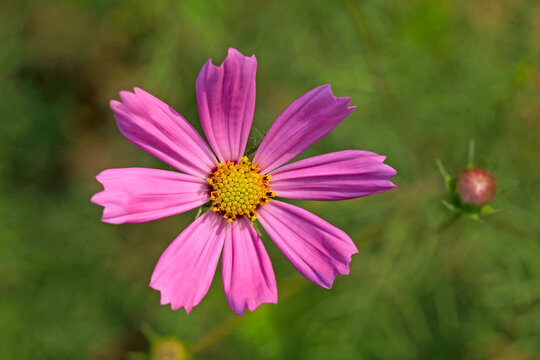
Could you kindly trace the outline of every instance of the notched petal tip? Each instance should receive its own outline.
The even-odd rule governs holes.
[[[104,170],[96,176],[96,180],[102,185],[103,189],[103,190],[94,194],[90,199],[91,202],[97,205],[101,206],[105,206],[104,203],[106,195],[106,183],[103,179],[104,173],[108,170]]]
[[[164,289],[159,288],[159,285],[157,284],[153,273],[152,278],[150,282],[149,287],[159,292],[160,294],[160,305],[164,306],[169,305],[172,311],[176,311],[182,308],[185,310],[188,316],[193,309],[198,303],[194,305],[177,303],[175,305],[174,299],[171,295],[166,293]]]
[[[133,91],[119,91],[120,100],[110,100],[110,106],[114,113],[117,125],[121,133],[131,142],[143,150],[181,171],[202,178],[206,178],[216,161],[214,155],[202,137],[197,132],[192,125],[170,106],[146,91],[138,87],[134,87]]]
[[[329,84],[324,84],[310,90],[294,101],[282,112],[267,133],[255,155],[254,162],[258,163],[263,173],[269,173],[290,160],[327,134],[352,112],[356,107],[350,106],[351,97],[335,97]]]
[[[378,171],[382,174],[383,174],[389,179],[397,175],[397,170],[391,166],[385,163],[386,158],[388,157],[385,155],[380,155],[376,153],[372,153],[372,156],[369,156],[370,158],[380,162]],[[392,184],[394,186],[391,188],[398,187]],[[390,184],[392,183],[388,181]]]
[[[91,202],[97,205],[104,206],[102,203],[103,199],[103,197],[105,192],[104,190],[102,191],[97,193],[93,195],[90,199]]]
[[[228,55],[238,55],[236,54],[243,56],[244,56],[240,51],[235,48],[231,47],[229,47],[228,50]]]
[[[150,287],[161,292],[161,304],[171,304],[171,309],[176,310],[184,306],[187,313],[200,303],[210,288],[221,253],[225,237],[226,221],[221,217],[208,210],[190,225],[172,242],[161,256],[152,274]]]
[[[345,232],[330,224],[313,214],[305,210],[292,205],[272,199],[269,205],[261,209],[258,218],[266,232],[293,266],[309,280],[316,284],[325,288],[330,289],[338,275],[346,275],[350,272],[349,267],[353,254],[357,253],[358,249],[352,240]]]
[[[96,175],[95,179],[105,187],[104,177],[106,177],[108,173],[110,173],[112,169],[107,169],[102,171],[97,175]]]
[[[116,169],[106,169],[108,170],[104,170],[97,175],[95,177],[98,182],[102,185],[103,189],[103,190],[93,195],[91,199],[92,202],[97,203],[96,201],[99,201],[104,199],[102,198],[106,195],[107,189],[107,183],[106,179],[107,175],[111,173],[111,171]]]
[[[216,68],[217,66],[214,65],[212,59],[213,58],[209,58],[203,65],[202,69],[200,73],[201,75],[203,72],[203,70],[207,70],[210,67]]]
[[[172,311],[176,311],[183,307],[188,315],[194,307],[187,304],[183,305],[178,303],[175,305],[174,300],[170,295],[172,294],[167,294],[164,289],[160,289],[158,284],[157,286],[156,281],[154,274],[153,274],[150,282],[149,287],[159,292],[160,296],[160,305],[164,306],[169,305]]]
[[[259,308],[259,306],[266,304],[277,304],[278,302],[277,296],[276,295],[275,299],[266,299],[263,301],[258,301],[250,302],[246,305],[242,306],[235,306],[229,303],[229,306],[234,313],[242,317],[245,313],[247,309],[249,312],[253,312]]]
[[[253,54],[250,56],[245,55],[238,50],[234,48],[230,47],[228,50],[227,58],[232,57],[239,57],[246,60],[247,61],[256,61],[256,56]]]
[[[120,107],[125,106],[129,106],[131,101],[135,100],[137,97],[146,96],[151,96],[153,99],[153,96],[144,90],[138,87],[135,87],[131,90],[123,90],[119,91],[119,95],[120,101],[115,99],[110,100],[110,106],[112,110],[116,112]]]
[[[152,286],[152,281],[149,286],[160,293],[160,305],[164,306],[169,305],[171,310],[174,311],[178,310],[183,307],[185,308],[186,314],[189,314],[193,308],[193,306],[177,304],[174,304],[174,303],[173,299],[167,297],[164,292],[157,287],[153,285]]]
[[[396,170],[384,163],[385,157],[369,151],[355,150],[345,150],[331,153],[320,155],[295,162],[281,167],[272,172],[272,188],[279,197],[319,201],[345,200],[368,196],[392,189],[390,178],[396,175]]]
[[[119,92],[119,96],[120,98],[123,103],[129,102],[129,100],[134,98],[136,96],[134,92],[129,91],[125,90],[123,90]]]
[[[245,303],[236,305],[229,302],[229,306],[233,312],[240,316],[244,315],[246,310],[253,312],[258,309],[261,305],[268,304],[277,304],[278,300],[277,289],[274,294],[271,295],[266,293],[266,297],[260,299],[256,298],[252,298],[248,299]]]
[[[115,224],[128,223],[137,223],[155,220],[187,211],[197,207],[208,201],[207,186],[206,182],[193,176],[165,170],[141,168],[121,168],[119,169],[107,169],[96,176],[97,181],[102,184],[104,190],[95,194],[90,200],[94,203],[104,207],[102,221]]]
[[[389,179],[397,175],[397,170],[395,169],[391,166],[383,162],[385,160],[382,160],[380,165],[381,169],[380,168],[381,172],[386,172],[387,174]]]
[[[351,241],[354,245],[354,249],[350,249],[350,253],[348,255],[348,262],[345,264],[346,268],[341,270],[337,269],[336,270],[333,275],[333,278],[327,280],[329,280],[329,281],[325,283],[321,282],[313,282],[320,286],[326,289],[331,290],[338,276],[344,275],[342,276],[349,275],[350,273],[350,264],[352,261],[352,256],[359,253],[359,252],[356,246],[352,240]]]
[[[235,48],[229,48],[227,55],[223,61],[218,65],[214,65],[212,58],[209,58],[204,64],[201,70],[200,74],[203,74],[203,72],[207,72],[209,68],[217,70],[221,70],[227,62],[234,61],[238,61],[248,63],[253,63],[253,65],[257,65],[257,60],[255,55],[247,56],[243,54]]]
[[[385,174],[387,177],[389,183],[393,185],[394,186],[390,188],[392,189],[398,186],[396,186],[389,181],[389,179],[390,179],[397,175],[397,170],[391,166],[383,162],[386,160],[386,156],[381,156],[380,161],[380,172]]]
[[[240,219],[228,226],[226,240],[224,246],[222,261],[222,277],[225,294],[230,307],[237,315],[242,316],[246,309],[253,311],[263,303],[277,303],[277,287],[275,277],[270,259],[262,242],[254,228],[247,219]]]
[[[134,87],[133,90],[133,92],[137,95],[150,95],[149,93],[142,89],[138,87]]]
[[[122,105],[122,103],[120,101],[116,100],[112,99],[114,100],[110,100],[109,105],[112,111],[116,113],[117,112],[119,111]]]
[[[355,105],[351,105],[350,107],[350,102],[352,101],[352,97],[347,96],[345,97],[339,97],[333,94],[333,92],[330,84],[325,84],[318,87],[323,89],[323,91],[327,91],[332,98],[333,98],[334,102],[342,104],[345,107],[352,112],[353,111],[355,110],[357,106]]]

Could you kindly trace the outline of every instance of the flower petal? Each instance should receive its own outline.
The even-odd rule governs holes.
[[[349,273],[349,264],[351,260],[351,255],[358,252],[356,246],[346,233],[304,209],[279,201],[271,200],[269,204],[260,208],[258,218],[265,230],[288,260],[293,264],[295,268],[309,280],[325,288],[331,288],[336,276]]]
[[[322,155],[309,158],[280,167],[272,172],[271,188],[278,196],[288,198],[323,201],[351,199],[374,194],[392,189],[396,187],[389,179],[397,173],[394,169],[383,163],[385,157],[368,151],[352,150],[347,150]]]
[[[234,161],[239,161],[244,153],[254,114],[256,86],[255,82],[257,63],[255,56],[249,57],[244,56],[236,50],[231,48],[228,52],[228,56],[219,67],[212,64],[211,59],[206,62],[197,78],[196,89],[199,114],[203,129],[210,144],[221,162]]]
[[[204,140],[191,125],[184,118],[168,105],[141,89],[135,88],[133,93],[125,91],[120,92],[121,102],[112,100],[110,105],[115,114],[119,130],[128,140],[145,151],[183,172],[202,178],[208,178],[217,161],[211,150]]]
[[[184,307],[187,313],[202,300],[211,285],[223,246],[226,232],[226,219],[211,211],[207,211],[183,231],[169,246],[161,256],[152,275],[150,286],[161,292],[161,305],[170,303],[173,310]]]
[[[104,191],[98,193],[93,196],[91,201],[105,207],[101,221],[114,224],[127,223],[137,223],[149,221],[185,212],[209,201],[208,184],[203,180],[194,176],[171,171],[142,168],[124,168],[122,169],[109,169],[100,173],[96,178],[104,187]]]
[[[346,97],[340,98],[333,96],[330,85],[322,85],[308,92],[293,102],[276,120],[264,138],[254,158],[254,163],[257,163],[262,173],[268,173],[290,160],[328,133],[356,108],[348,106],[352,98]]]
[[[245,217],[241,217],[227,226],[227,233],[223,252],[222,267],[222,274],[224,289],[230,307],[237,314],[242,316],[246,308],[253,312],[261,303],[277,303],[277,289],[275,277],[270,259],[261,240],[253,227]]]

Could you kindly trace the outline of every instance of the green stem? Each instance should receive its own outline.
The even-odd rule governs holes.
[[[455,213],[453,216],[444,221],[437,227],[436,234],[440,234],[441,233],[449,228],[457,222],[461,216],[461,214],[459,213]]]
[[[469,168],[473,168],[474,166],[475,147],[475,143],[474,139],[470,139],[469,146],[468,158],[467,167]]]

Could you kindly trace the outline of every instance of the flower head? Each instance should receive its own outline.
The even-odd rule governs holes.
[[[235,163],[230,161],[225,164],[221,163],[217,163],[217,169],[207,181],[208,181],[212,188],[210,199],[212,200],[212,210],[223,215],[227,220],[228,224],[232,222],[239,216],[245,215],[252,221],[256,221],[257,207],[268,204],[269,199],[276,196],[269,186],[269,182],[272,178],[270,174],[264,175],[259,173],[260,169],[249,161],[248,157],[244,156],[239,163]]]
[[[181,172],[139,168],[109,169],[96,176],[105,189],[92,197],[92,201],[104,207],[102,220],[113,224],[145,222],[184,212],[210,202],[212,207],[184,230],[170,245],[161,256],[152,275],[150,286],[160,291],[162,304],[170,304],[173,309],[184,307],[188,313],[199,303],[208,291],[221,255],[223,284],[228,302],[233,311],[242,316],[246,308],[252,311],[262,303],[277,303],[277,288],[271,262],[252,221],[258,220],[283,254],[306,278],[323,287],[330,289],[337,275],[348,274],[351,255],[357,252],[356,246],[347,234],[308,211],[275,199],[275,197],[321,201],[352,199],[385,191],[396,187],[389,179],[397,172],[384,163],[385,157],[368,151],[346,150],[313,157],[284,165],[304,150],[327,134],[355,109],[349,105],[350,99],[333,96],[329,85],[320,86],[299,97],[278,117],[264,138],[252,160],[244,155],[254,113],[256,58],[244,56],[235,49],[229,49],[228,56],[218,68],[209,60],[203,67],[196,81],[197,100],[202,127],[210,146],[181,115],[163,102],[141,89],[120,93],[121,101],[110,101],[119,130],[132,143],[175,168]]]

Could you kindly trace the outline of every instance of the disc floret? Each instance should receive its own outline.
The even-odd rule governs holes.
[[[257,164],[252,164],[245,155],[238,163],[230,161],[226,163],[218,163],[217,168],[211,177],[207,179],[211,187],[211,194],[210,198],[212,202],[211,210],[221,214],[226,218],[228,223],[230,223],[239,216],[244,215],[251,219],[251,221],[255,221],[257,217],[257,208],[262,205],[268,204],[269,198],[275,197],[275,192],[271,191],[269,184],[271,179],[271,175],[260,174]]]

